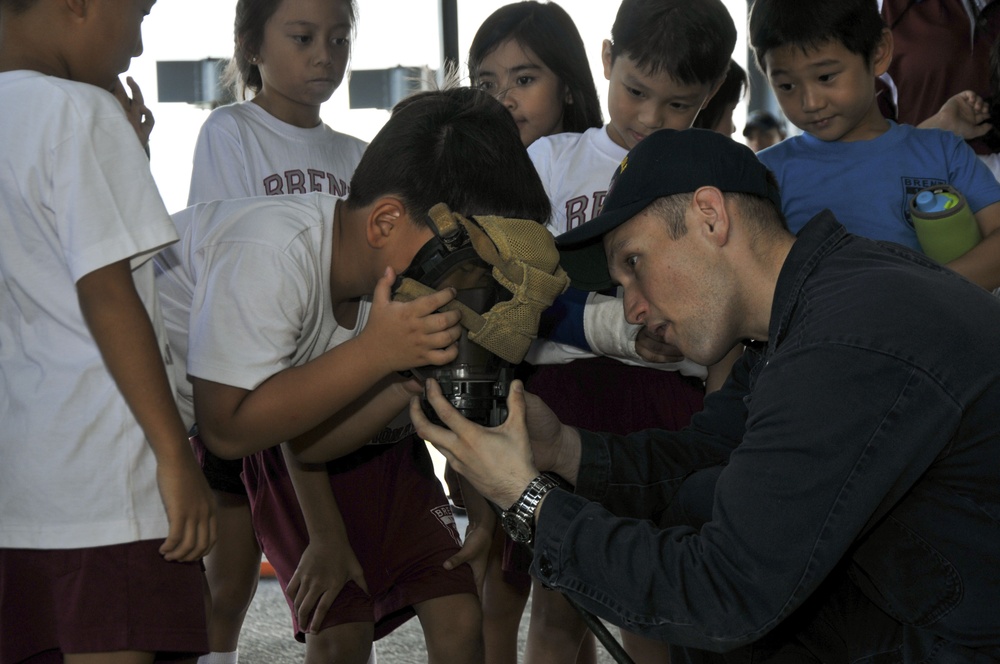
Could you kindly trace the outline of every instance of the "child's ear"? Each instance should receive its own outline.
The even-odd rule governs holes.
[[[610,80],[613,61],[612,50],[612,41],[605,39],[602,44],[602,60],[604,71],[604,75],[607,80]]]
[[[873,74],[877,77],[885,73],[892,61],[893,49],[893,40],[891,31],[887,28],[882,31],[880,39],[873,54],[872,61]]]
[[[64,0],[66,8],[71,14],[77,18],[85,18],[88,12],[90,3],[90,0]]]
[[[367,218],[366,235],[368,242],[372,247],[381,248],[385,246],[401,223],[407,223],[407,213],[404,205],[398,198],[390,197],[381,197],[371,207]]]

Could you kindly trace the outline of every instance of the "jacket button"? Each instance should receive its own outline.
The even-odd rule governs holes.
[[[552,565],[546,556],[542,556],[539,561],[539,569],[542,574],[547,576],[552,574],[553,570]]]

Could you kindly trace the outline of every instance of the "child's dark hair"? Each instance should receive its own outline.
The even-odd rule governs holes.
[[[564,105],[563,130],[569,132],[582,132],[589,128],[603,126],[600,104],[581,36],[571,17],[560,5],[551,2],[545,3],[528,0],[506,5],[498,9],[485,20],[476,33],[469,50],[468,67],[473,86],[477,84],[478,72],[484,59],[503,43],[513,40],[523,48],[530,49],[558,78],[572,98],[572,103]]]
[[[990,74],[988,103],[990,116],[988,120],[993,127],[981,138],[991,152],[1000,152],[1000,37],[998,37],[991,46],[989,57]]]
[[[716,93],[702,110],[698,113],[692,126],[698,128],[714,130],[721,120],[728,106],[738,104],[744,95],[748,84],[746,71],[735,61],[731,60],[726,77]]]
[[[821,46],[829,42],[840,42],[849,52],[862,56],[866,65],[871,65],[873,55],[881,40],[885,25],[878,8],[877,0],[833,0],[822,2],[804,2],[800,0],[755,0],[750,9],[749,24],[749,38],[758,67],[766,73],[764,61],[766,54],[775,49],[787,46],[794,46],[804,51]]]
[[[38,0],[0,0],[0,9],[4,8],[9,9],[11,14],[19,14],[23,13],[35,5]]]
[[[468,216],[484,214],[534,220],[544,224],[550,216],[550,204],[546,193],[521,141],[517,125],[505,107],[486,92],[465,87],[418,93],[398,102],[387,122],[367,147],[353,175],[346,204],[353,210],[372,204],[379,196],[398,196],[416,223],[424,223],[424,216],[435,204],[444,202],[454,211]]]
[[[688,85],[717,83],[725,76],[736,41],[736,28],[731,16],[720,0],[622,0],[612,29],[611,50],[612,61],[621,55],[628,57],[642,70],[652,75],[664,71],[678,82]]]
[[[283,0],[237,0],[234,25],[234,37],[235,45],[233,57],[229,64],[226,79],[232,86],[237,99],[242,98],[246,90],[251,90],[254,94],[259,93],[262,87],[262,79],[258,67],[251,59],[260,52],[264,39],[265,26],[277,10]],[[357,20],[357,11],[356,0],[339,0],[348,5],[353,33]]]

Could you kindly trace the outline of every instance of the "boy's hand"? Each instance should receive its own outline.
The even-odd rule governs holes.
[[[945,102],[937,113],[920,124],[919,128],[936,128],[952,132],[964,139],[969,140],[985,135],[993,126],[989,123],[989,105],[977,94],[970,90],[965,90],[952,96]]]
[[[487,566],[492,545],[496,523],[496,519],[491,519],[487,525],[475,523],[470,521],[467,527],[462,547],[459,552],[445,561],[443,565],[447,570],[453,570],[463,564],[468,563],[473,573],[479,596],[483,598],[483,590]]]
[[[437,312],[438,309],[454,299],[456,292],[451,288],[417,298],[410,302],[396,302],[391,299],[391,287],[395,280],[395,272],[388,267],[374,290],[370,316],[358,339],[363,341],[372,352],[367,356],[374,361],[383,363],[386,374],[428,365],[444,365],[456,358],[458,352],[457,341],[462,333],[459,323],[461,315],[458,311]]]
[[[653,334],[644,327],[639,331],[635,343],[636,352],[643,360],[653,363],[681,362],[684,358],[683,354],[674,346],[665,342],[659,337]]]
[[[132,77],[127,77],[126,81],[132,93],[130,98],[120,80],[116,78],[115,87],[111,90],[125,111],[126,116],[136,133],[144,150],[149,154],[149,138],[153,128],[155,120],[150,110],[144,103],[144,99],[141,90]]]
[[[299,563],[285,591],[292,600],[300,629],[311,634],[318,633],[329,609],[347,582],[352,580],[367,593],[368,589],[361,566],[349,544],[344,542],[342,547],[336,542],[314,537],[303,553]]]
[[[186,454],[181,453],[176,460],[157,459],[157,481],[159,490],[169,521],[169,534],[158,551],[169,561],[188,562],[200,559],[210,551],[216,540],[216,510],[215,499],[205,478],[185,442]]]

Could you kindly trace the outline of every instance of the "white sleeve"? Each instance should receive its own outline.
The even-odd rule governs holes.
[[[636,352],[635,341],[641,326],[628,323],[625,317],[622,300],[616,297],[594,292],[589,295],[583,314],[585,339],[594,353],[619,360],[627,364],[657,369],[678,371],[685,375],[703,378],[707,377],[707,369],[687,359],[673,363],[653,363],[645,360]]]
[[[248,182],[246,159],[238,130],[236,119],[231,116],[213,113],[208,118],[201,128],[195,148],[188,202],[188,206],[204,202],[250,197],[255,195]]]

